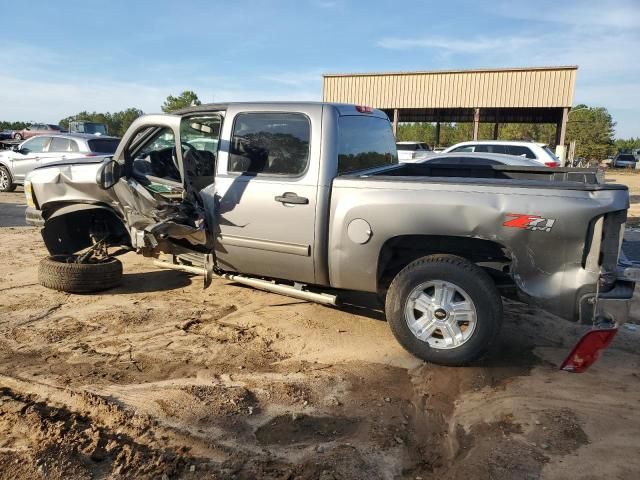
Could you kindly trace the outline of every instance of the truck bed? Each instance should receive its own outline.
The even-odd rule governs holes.
[[[346,176],[352,178],[356,178],[395,181],[442,183],[497,185],[516,187],[549,188],[573,190],[626,190],[627,186],[621,185],[604,183],[604,175],[602,171],[597,169],[556,168],[538,167],[519,167],[504,165],[488,166],[436,165],[407,163],[365,174]]]

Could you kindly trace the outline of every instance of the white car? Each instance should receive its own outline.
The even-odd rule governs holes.
[[[546,144],[523,141],[511,141],[486,140],[482,141],[471,141],[458,143],[446,149],[443,153],[450,153],[473,152],[502,154],[520,156],[530,159],[542,166],[551,167],[556,167],[560,166],[560,161]]]
[[[405,141],[396,143],[398,154],[398,158],[400,162],[416,162],[426,158],[433,154],[433,153],[429,145],[423,142]]]
[[[614,168],[636,168],[636,164],[638,161],[633,154],[627,154],[619,153],[612,159],[611,166]]]
[[[116,151],[120,138],[85,134],[63,133],[62,134],[42,135],[31,137],[12,149],[0,152],[0,192],[11,192],[19,185],[23,185],[27,174],[36,168],[55,162],[88,157],[111,155]]]

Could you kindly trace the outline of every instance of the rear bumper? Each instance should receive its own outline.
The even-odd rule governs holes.
[[[26,210],[25,218],[28,225],[34,226],[43,227],[45,222],[41,211],[30,207],[29,206]]]
[[[605,292],[601,292],[596,300],[595,294],[591,294],[583,297],[580,303],[580,319],[581,323],[609,323],[619,327],[623,324],[629,321],[631,305],[636,283],[636,281],[640,281],[640,264],[634,264],[630,265],[619,265],[618,276],[612,288]],[[594,306],[596,310],[594,315]]]

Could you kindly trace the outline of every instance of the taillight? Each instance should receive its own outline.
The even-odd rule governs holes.
[[[89,157],[94,157],[99,155],[96,153],[87,153],[85,154],[84,155],[84,156]]]
[[[561,365],[560,369],[574,373],[582,373],[598,359],[600,351],[606,348],[614,338],[618,330],[617,328],[602,328],[600,329],[594,329],[588,332],[576,343],[571,352]]]
[[[552,168],[558,167],[560,163],[552,161],[550,162],[545,162],[545,166]]]
[[[373,112],[373,108],[368,106],[361,106],[357,105],[356,107],[355,105],[356,110],[360,113],[371,113]]]

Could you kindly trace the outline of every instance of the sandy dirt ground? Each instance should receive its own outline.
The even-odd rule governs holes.
[[[560,373],[557,367],[584,328],[520,304],[506,302],[502,335],[490,355],[474,367],[445,368],[419,362],[397,345],[374,298],[352,294],[345,309],[329,308],[216,280],[204,291],[201,278],[154,268],[149,261],[130,253],[122,257],[126,273],[121,287],[95,295],[72,295],[49,290],[37,285],[37,261],[46,254],[37,229],[21,225],[22,193],[0,196],[0,263],[0,479],[34,478],[63,479],[145,478],[164,479],[472,479],[640,479],[640,332],[625,328],[595,366],[585,374]]]

